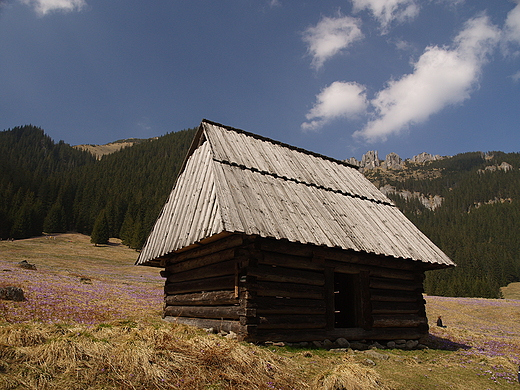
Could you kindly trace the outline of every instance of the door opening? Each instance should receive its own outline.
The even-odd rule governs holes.
[[[359,274],[354,274],[334,273],[334,328],[342,328],[361,327],[359,311],[360,306],[359,301],[360,297],[358,289],[359,289]]]

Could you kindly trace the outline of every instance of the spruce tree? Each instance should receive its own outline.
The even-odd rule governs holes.
[[[50,209],[45,218],[43,226],[43,230],[47,233],[62,233],[66,232],[66,222],[65,218],[66,218],[64,209],[62,205],[57,201]]]
[[[93,230],[91,236],[91,243],[94,243],[96,247],[99,244],[108,244],[109,238],[109,229],[108,220],[106,215],[106,211],[103,209],[99,214],[94,224]]]

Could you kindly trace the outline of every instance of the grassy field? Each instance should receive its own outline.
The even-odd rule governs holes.
[[[426,296],[430,334],[424,341],[430,349],[407,351],[395,349],[337,352],[318,349],[281,346],[257,346],[239,342],[191,328],[164,323],[161,319],[163,282],[158,269],[133,266],[137,253],[115,241],[106,246],[94,247],[87,236],[76,234],[64,234],[54,237],[42,237],[11,242],[0,241],[0,286],[23,287],[27,300],[23,302],[0,301],[0,389],[314,389],[318,390],[391,389],[415,390],[424,389],[518,389],[517,371],[520,360],[520,304],[517,285],[511,285],[502,291],[508,299],[496,300]],[[21,269],[17,263],[24,260],[35,265],[37,270]],[[446,328],[433,326],[438,315],[442,315]]]

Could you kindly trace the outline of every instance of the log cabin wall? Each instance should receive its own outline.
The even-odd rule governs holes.
[[[238,293],[238,267],[237,256],[238,250],[243,244],[242,235],[231,235],[200,247],[195,247],[169,256],[163,259],[164,269],[160,274],[166,279],[164,289],[165,297],[163,318],[168,321],[196,326],[200,328],[212,328],[216,330],[233,331],[239,334],[243,334],[246,328],[240,325],[239,318],[242,313]]]
[[[196,326],[236,332],[240,339],[251,341],[310,341],[343,337],[349,340],[369,339],[373,340],[416,339],[428,331],[421,286],[425,274],[415,262],[314,246],[236,234],[203,246],[175,254],[166,259],[163,274],[166,278],[164,315],[167,320]]]
[[[256,317],[242,319],[257,333],[249,333],[246,338],[253,341],[311,341],[343,337],[349,340],[369,339],[374,340],[418,339],[428,331],[423,295],[424,272],[417,262],[396,259],[270,239],[258,238],[249,255],[248,268],[241,271],[248,276],[241,279],[240,289],[248,296],[242,302],[246,307],[256,311]],[[348,313],[353,319],[346,324],[339,321],[338,284],[336,280],[351,283],[354,302]]]

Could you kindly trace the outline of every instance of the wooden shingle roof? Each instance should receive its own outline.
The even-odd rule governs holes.
[[[201,124],[177,181],[138,258],[137,264],[158,265],[161,257],[198,243],[225,232],[236,232],[302,243],[420,261],[435,268],[455,265],[452,261],[401,213],[394,204],[354,167],[346,163],[239,130],[205,120]]]

